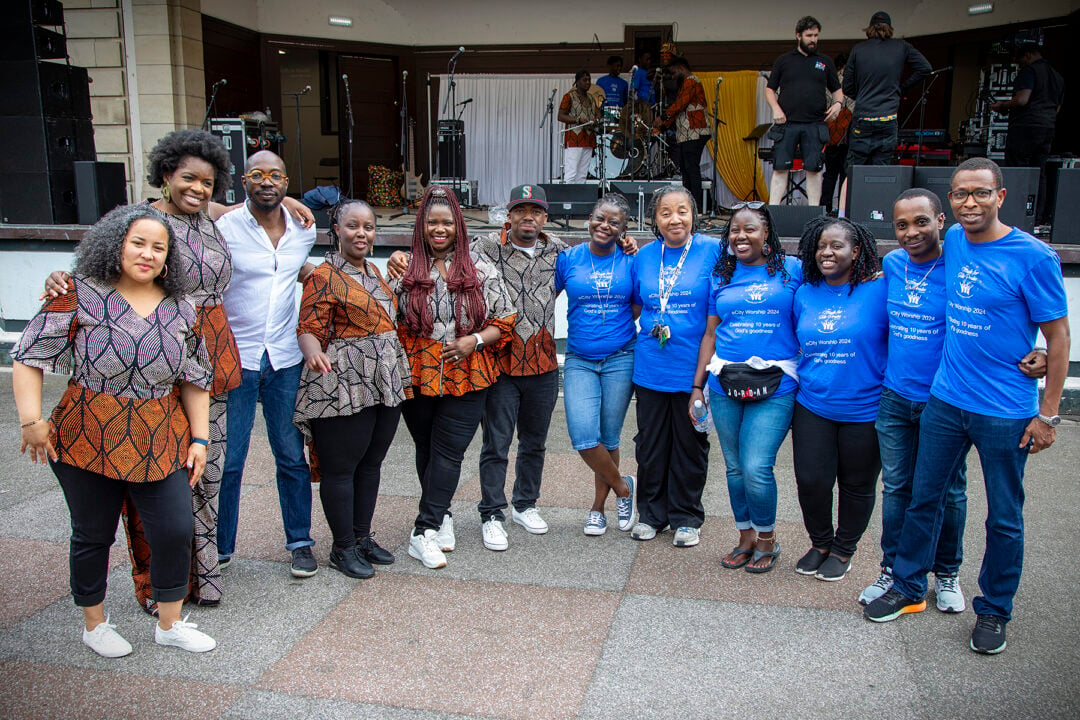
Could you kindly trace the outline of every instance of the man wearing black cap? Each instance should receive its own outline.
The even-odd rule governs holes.
[[[922,80],[932,69],[925,57],[904,40],[893,37],[894,32],[889,14],[880,10],[871,17],[869,25],[864,31],[868,39],[856,45],[852,50],[844,73],[843,94],[856,100],[850,130],[847,169],[854,165],[886,165],[892,162],[898,142],[897,114],[902,93]],[[912,68],[912,74],[901,84],[901,79],[905,66]]]

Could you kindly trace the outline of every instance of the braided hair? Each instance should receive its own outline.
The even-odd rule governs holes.
[[[678,193],[686,196],[690,204],[692,213],[692,225],[689,231],[691,236],[696,233],[699,225],[699,213],[695,198],[689,190],[681,185],[667,185],[654,191],[649,204],[648,212],[651,229],[657,239],[663,239],[655,218],[661,202],[667,195]]]
[[[469,241],[463,215],[455,194],[440,186],[434,185],[427,189],[418,209],[411,243],[412,259],[402,279],[402,286],[408,295],[403,322],[412,333],[429,338],[434,331],[434,317],[429,299],[435,287],[430,273],[433,260],[425,235],[428,212],[434,206],[447,206],[453,216],[455,229],[454,260],[449,266],[446,281],[448,290],[455,295],[454,316],[459,337],[482,329],[487,316],[487,309],[482,290],[482,284],[470,253]]]
[[[803,265],[804,281],[817,286],[824,277],[816,261],[816,253],[819,240],[824,230],[835,225],[842,228],[847,239],[858,252],[851,267],[849,296],[860,282],[871,280],[879,274],[881,270],[876,241],[869,229],[862,224],[853,222],[845,218],[836,218],[826,216],[815,218],[807,223],[800,239],[798,253]]]
[[[328,213],[331,224],[328,234],[332,246],[336,251],[340,251],[340,240],[336,229],[340,217],[342,217],[346,209],[355,205],[367,210],[371,213],[373,218],[377,217],[371,206],[363,200],[359,199],[353,199],[340,195],[338,201],[330,209]]]
[[[742,211],[756,214],[766,227],[766,235],[762,252],[766,259],[767,272],[770,277],[779,272],[785,284],[790,278],[785,261],[785,254],[767,205],[754,208],[747,206],[737,208],[722,231],[721,236],[721,254],[712,273],[721,278],[721,286],[730,283],[735,270],[738,264],[738,260],[730,245],[730,228],[735,216]]]

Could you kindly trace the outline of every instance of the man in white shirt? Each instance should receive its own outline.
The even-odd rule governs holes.
[[[302,435],[291,421],[303,363],[295,332],[298,319],[297,282],[314,268],[306,263],[316,238],[315,227],[305,229],[280,206],[289,184],[282,158],[268,151],[259,151],[247,159],[243,183],[248,197],[244,207],[224,215],[216,222],[230,249],[233,263],[233,277],[224,297],[225,309],[239,349],[242,367],[242,384],[228,393],[229,440],[220,491],[218,516],[219,562],[224,570],[235,548],[241,481],[254,420],[256,401],[261,401],[269,442],[275,459],[279,499],[286,539],[285,548],[292,553],[291,575],[310,578],[319,569],[311,550],[314,543],[310,535],[311,499],[310,471],[305,458]]]

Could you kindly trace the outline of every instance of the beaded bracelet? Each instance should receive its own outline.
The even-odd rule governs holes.
[[[38,419],[25,423],[21,424],[19,428],[23,429],[27,428],[36,424],[44,421],[44,418],[40,417]]]

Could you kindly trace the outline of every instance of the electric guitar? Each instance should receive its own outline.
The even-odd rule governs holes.
[[[407,165],[403,163],[402,169],[404,182],[401,188],[401,194],[407,203],[412,203],[422,196],[426,189],[421,180],[422,176],[414,172],[415,168],[415,121],[410,118],[408,126],[408,161]]]

